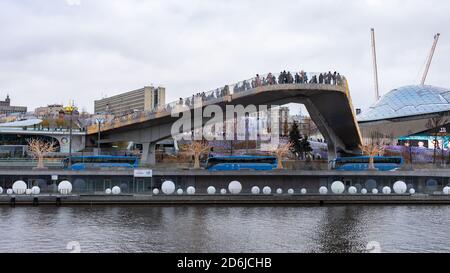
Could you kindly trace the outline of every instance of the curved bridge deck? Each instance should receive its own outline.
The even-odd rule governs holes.
[[[209,105],[219,105],[224,111],[227,105],[241,105],[245,107],[251,105],[257,106],[262,105],[281,105],[289,103],[300,103],[305,105],[312,119],[326,140],[331,158],[338,152],[351,153],[358,153],[361,142],[361,136],[352,103],[346,78],[342,77],[340,81],[335,84],[306,83],[260,84],[252,88],[248,87],[250,82],[257,82],[255,78],[232,85],[228,85],[223,88],[201,94],[202,102],[201,106],[193,105],[192,101],[193,97],[180,100],[166,105],[152,111],[136,113],[117,118],[103,125],[101,129],[103,142],[126,141],[132,141],[136,143],[150,144],[171,136],[171,126],[178,118],[172,116],[172,110],[182,105],[193,113],[196,107],[205,107]],[[91,135],[98,133],[98,125],[90,125],[87,133]],[[150,149],[144,149],[146,153]]]

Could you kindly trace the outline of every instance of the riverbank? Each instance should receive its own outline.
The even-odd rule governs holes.
[[[346,205],[354,204],[379,205],[408,204],[424,205],[435,204],[450,205],[450,195],[434,194],[406,194],[402,195],[392,194],[388,195],[382,194],[371,194],[365,195],[359,194],[351,195],[347,194],[341,195],[328,194],[328,195],[311,194],[299,195],[278,194],[264,195],[248,195],[244,194],[238,195],[160,195],[138,194],[108,195],[99,194],[73,195],[60,195],[44,194],[35,196],[13,195],[9,196],[5,195],[0,195],[0,205],[7,206],[41,206],[45,205],[58,206],[87,205],[206,205],[204,204],[217,205],[335,205],[339,204]]]
[[[12,169],[0,169],[0,185],[3,189],[3,195],[0,195],[0,205],[68,205],[127,204],[164,205],[168,204],[183,205],[189,204],[264,205],[292,204],[296,205],[345,204],[450,204],[450,195],[444,195],[443,190],[450,182],[450,170],[392,171],[388,172],[372,171],[337,171],[333,170],[321,171],[288,170],[211,172],[206,170],[152,170],[150,177],[138,177],[133,170],[92,170],[80,171],[58,170],[39,170],[25,169],[20,171]],[[23,181],[30,190],[34,185],[40,188],[40,196],[20,195],[14,196],[5,194],[15,181]],[[392,189],[395,181],[403,181],[407,186],[407,193],[412,189],[413,194],[396,195],[393,190],[391,195],[382,194],[384,186]],[[58,184],[66,179],[73,185],[72,196],[58,195]],[[182,195],[165,195],[161,193],[163,181],[172,181],[176,192],[181,191]],[[346,194],[340,195],[331,194],[331,186],[334,181],[342,181],[346,189]],[[242,186],[242,190],[239,195],[231,195],[228,189],[231,181],[239,181]],[[269,195],[252,195],[252,187],[271,188]],[[106,195],[105,191],[119,186],[121,195]],[[327,187],[328,195],[319,195],[319,187]],[[216,195],[208,195],[208,190],[211,186],[215,188]],[[357,194],[352,195],[347,192],[350,187],[356,188]],[[187,188],[195,189],[195,195],[187,195]],[[379,194],[371,194],[373,189],[377,190]],[[364,188],[368,194],[360,194]],[[152,195],[155,189],[160,195]],[[222,196],[220,192],[228,193]],[[305,195],[299,193],[307,191]],[[295,193],[290,195],[287,191]]]

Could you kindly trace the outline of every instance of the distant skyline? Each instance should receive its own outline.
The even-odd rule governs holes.
[[[354,108],[368,108],[374,101],[374,88],[370,36],[370,28],[375,28],[376,34],[380,94],[384,95],[392,89],[406,85],[419,84],[435,33],[441,34],[426,84],[450,88],[450,77],[446,76],[450,59],[450,33],[445,32],[450,24],[450,1],[408,1],[392,0],[338,1],[334,0],[318,1],[196,1],[86,0],[63,0],[23,1],[1,0],[0,8],[0,100],[9,94],[13,105],[27,106],[29,110],[49,104],[75,102],[77,106],[93,112],[94,100],[150,85],[167,87],[167,102],[199,92],[207,91],[261,74],[283,70],[316,72],[337,71],[348,77]]]

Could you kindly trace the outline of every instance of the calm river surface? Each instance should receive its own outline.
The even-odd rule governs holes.
[[[193,206],[161,207],[137,206],[97,207],[0,207],[0,252],[68,252],[67,245],[72,241],[78,242],[82,252],[365,252],[368,242],[374,241],[378,242],[382,252],[450,252],[450,206],[367,206],[279,207]]]

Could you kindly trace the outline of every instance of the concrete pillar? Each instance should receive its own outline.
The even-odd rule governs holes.
[[[86,147],[86,136],[81,136],[81,150],[84,150]]]
[[[143,150],[141,159],[141,163],[144,164],[155,165],[156,163],[156,142],[151,142],[149,143],[143,143]]]
[[[328,169],[332,169],[331,161],[336,159],[337,155],[336,146],[340,146],[343,147],[342,141],[338,141],[338,139],[330,127],[327,123],[326,120],[314,104],[310,99],[306,99],[304,104],[313,121],[316,125],[324,138],[327,144],[328,150]]]
[[[337,158],[337,154],[335,146],[332,140],[327,140],[328,153],[328,169],[330,169],[331,170],[333,166],[332,161],[333,160]]]

